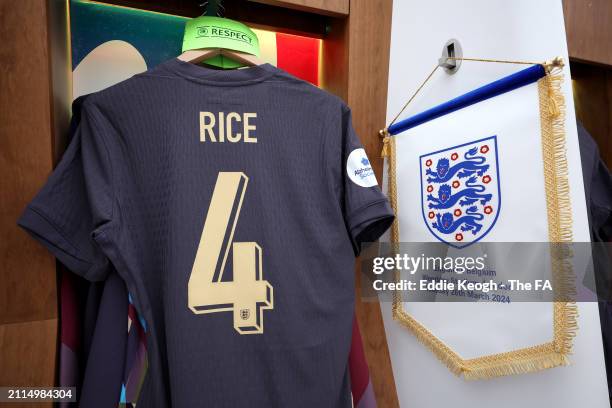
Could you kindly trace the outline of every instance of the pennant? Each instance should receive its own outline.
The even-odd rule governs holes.
[[[570,201],[565,139],[565,105],[561,88],[561,61],[555,60],[549,64],[535,65],[396,123],[382,131],[387,168],[385,185],[397,217],[389,234],[391,243],[410,242],[445,242],[449,251],[461,254],[477,242],[572,242],[572,210]],[[576,330],[577,305],[568,302],[540,303],[412,303],[399,292],[393,296],[393,318],[407,328],[453,372],[468,379],[482,379],[541,370],[567,364]],[[574,277],[571,262],[550,256],[553,285],[562,287]]]

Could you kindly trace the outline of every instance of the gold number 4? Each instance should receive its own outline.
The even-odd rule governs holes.
[[[233,237],[249,178],[241,172],[219,172],[189,280],[188,287],[188,306],[196,314],[202,314],[232,311],[235,330],[242,334],[263,334],[263,310],[273,309],[273,287],[266,281],[262,279],[262,249],[256,242],[233,242]],[[221,281],[230,249],[232,249],[233,269],[233,281]]]

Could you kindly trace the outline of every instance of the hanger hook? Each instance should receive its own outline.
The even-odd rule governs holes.
[[[203,16],[213,16],[222,17],[224,16],[225,8],[222,0],[208,0],[198,4],[199,6],[204,8]]]

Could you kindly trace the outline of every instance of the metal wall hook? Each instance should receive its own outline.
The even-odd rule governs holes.
[[[447,74],[453,74],[457,72],[461,65],[462,60],[453,58],[463,58],[463,53],[461,45],[459,41],[455,39],[449,39],[445,44],[442,51],[442,56],[439,58],[438,65],[443,68]]]

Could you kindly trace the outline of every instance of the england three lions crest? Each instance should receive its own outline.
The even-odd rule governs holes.
[[[457,248],[462,248],[480,240],[492,229],[499,215],[501,200],[496,136],[489,137],[420,156],[422,209],[425,222],[431,233],[439,240]]]

